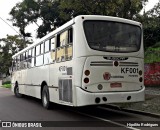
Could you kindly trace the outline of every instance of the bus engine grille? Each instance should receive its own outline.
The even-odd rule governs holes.
[[[71,102],[72,104],[72,79],[60,79],[59,82],[59,100],[61,100],[67,102]]]

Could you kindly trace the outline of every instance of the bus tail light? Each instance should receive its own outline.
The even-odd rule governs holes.
[[[142,82],[143,80],[142,76],[141,78],[140,76],[139,81]]]
[[[84,81],[84,83],[87,83],[85,84],[89,83],[89,78],[85,78]]]
[[[142,75],[142,70],[140,70],[139,73],[139,75]]]
[[[121,88],[122,86],[122,84],[120,83],[111,83],[110,86],[112,88]]]
[[[106,71],[103,75],[104,80],[109,80],[111,78],[111,74],[107,72]]]
[[[84,74],[87,76],[91,75],[90,74],[90,71],[89,70],[85,70]]]

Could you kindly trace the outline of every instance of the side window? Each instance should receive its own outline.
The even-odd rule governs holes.
[[[71,28],[65,31],[60,34],[57,35],[57,48],[58,46],[56,53],[57,53],[56,56],[56,60],[57,62],[61,62],[67,60],[71,60],[72,58],[72,52],[73,46],[72,48],[73,40],[73,29]]]
[[[36,56],[40,55],[40,45],[37,45],[36,48]]]
[[[28,61],[27,59],[28,63],[28,68],[32,67],[31,66],[31,61],[32,55],[31,51],[32,53],[31,48],[28,52]]]
[[[54,63],[55,61],[56,52],[55,49],[56,49],[55,42],[55,37],[54,37],[50,39],[51,43],[51,59],[50,57],[51,61],[49,62]]]
[[[43,54],[44,52],[44,44],[42,42],[40,45],[40,54]]]
[[[27,60],[28,58],[28,51],[27,50],[25,55]]]
[[[23,61],[23,56],[24,55],[20,54],[20,61]]]
[[[26,52],[28,51],[24,52],[24,57],[25,55],[23,65],[23,69],[26,69],[28,67],[27,62],[28,52]]]
[[[17,58],[17,70],[20,70],[20,55],[18,55]]]
[[[35,48],[36,47],[32,48],[32,54],[31,63],[31,67],[34,67],[35,63]]]
[[[32,55],[31,51],[32,53],[31,48],[28,52],[28,58],[31,58],[32,56]]]
[[[73,29],[72,28],[68,30],[68,44],[73,44]]]
[[[57,48],[60,47],[60,34],[58,34],[57,37]]]
[[[23,54],[20,54],[20,69],[23,69],[23,62],[24,58],[23,60]]]
[[[38,66],[44,65],[43,64],[43,49],[44,51],[43,47],[43,43],[40,44],[35,47],[36,51],[36,57],[34,58],[34,62],[35,64],[33,65]]]
[[[32,57],[36,56],[35,55],[35,48],[32,48]]]
[[[72,46],[73,42],[73,28],[70,28],[68,31],[68,43],[66,47],[66,53],[65,54],[66,60],[71,60],[73,55],[73,44]]]
[[[60,34],[60,46],[66,46],[64,45],[68,44],[68,31],[66,31]]]
[[[55,48],[55,37],[51,38],[51,50],[54,50]]]
[[[50,40],[46,40],[48,41],[45,41],[45,52],[51,51],[50,50]]]
[[[23,60],[27,59],[26,58],[26,53],[23,53]]]
[[[14,58],[12,62],[12,65],[13,71],[16,71],[16,59]]]

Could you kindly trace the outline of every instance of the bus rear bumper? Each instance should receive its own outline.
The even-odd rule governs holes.
[[[144,87],[140,90],[139,91],[125,92],[116,92],[100,93],[91,93],[84,90],[79,87],[76,87],[76,90],[77,98],[75,106],[79,106],[94,105],[102,104],[113,103],[120,103],[135,102],[144,101],[145,99],[145,95],[144,90],[145,92],[145,87]]]

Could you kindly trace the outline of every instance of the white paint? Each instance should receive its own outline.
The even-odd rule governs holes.
[[[141,27],[141,23],[133,21],[120,18],[105,16],[90,15],[86,15],[82,20],[82,16],[78,16],[44,37],[40,41],[35,43],[14,55],[12,58],[14,58],[28,50],[47,40],[57,36],[57,34],[64,31],[72,26],[73,30],[73,59],[69,61],[65,61],[58,63],[47,62],[47,64],[36,67],[21,70],[13,72],[12,76],[12,80],[13,86],[18,80],[19,86],[19,92],[28,95],[39,98],[41,98],[41,94],[40,91],[42,82],[45,81],[50,88],[50,101],[66,105],[82,106],[96,104],[94,99],[98,96],[101,100],[100,104],[112,103],[119,102],[135,102],[144,100],[144,86],[142,90],[141,86],[144,84],[139,82],[138,77],[136,79],[129,77],[128,78],[126,74],[122,74],[126,77],[123,79],[112,79],[109,81],[104,80],[103,75],[104,72],[108,71],[112,74],[120,74],[122,75],[120,71],[121,67],[116,67],[112,64],[111,66],[103,67],[104,66],[94,67],[90,66],[90,63],[94,61],[94,62],[101,61],[102,63],[106,61],[102,56],[111,56],[115,57],[120,56],[122,57],[127,56],[128,58],[125,62],[134,62],[139,65],[139,69],[143,71],[143,41],[139,51],[131,53],[119,53],[100,51],[94,50],[89,47],[86,41],[84,32],[83,27],[83,20],[105,20],[110,21],[121,22],[125,24],[132,24]],[[59,100],[59,90],[63,90],[58,88],[59,86],[59,79],[72,79],[72,86],[73,100],[73,104],[68,103],[70,102],[65,103]],[[119,82],[126,83],[122,86],[126,86],[123,88],[115,88],[113,89],[109,87],[106,87],[111,85],[106,83],[111,83],[113,82]],[[64,66],[68,68],[73,68],[72,75],[69,75],[62,73],[60,68]],[[84,70],[91,70],[91,75],[87,76],[90,78],[90,82],[87,85],[83,82],[86,77],[84,74]],[[97,89],[97,84],[106,84],[102,92]],[[102,100],[103,97],[107,97],[107,102]],[[128,95],[129,96],[133,97],[129,100],[127,100]],[[83,91],[87,88],[84,87],[91,88],[85,91]],[[69,95],[69,92],[65,96]],[[51,58],[45,58],[48,59],[53,59]],[[13,90],[14,85],[11,89]],[[58,52],[58,49],[55,51]],[[26,86],[23,85],[26,84]]]

